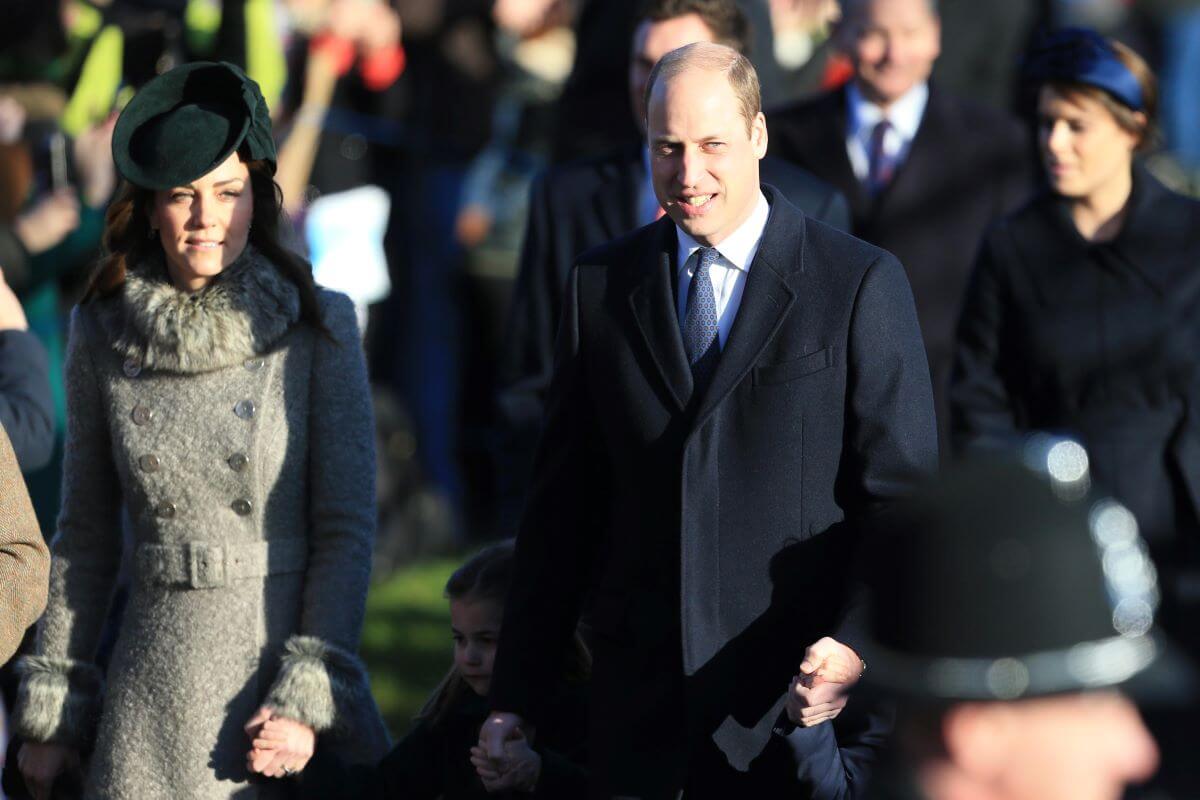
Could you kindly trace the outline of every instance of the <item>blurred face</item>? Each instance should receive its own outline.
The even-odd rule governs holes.
[[[454,663],[457,670],[472,690],[478,695],[485,696],[489,689],[502,615],[502,608],[497,604],[486,600],[474,601],[464,599],[450,601],[451,624],[454,641]]]
[[[253,212],[253,195],[248,168],[236,152],[213,171],[188,185],[156,192],[150,218],[150,225],[157,230],[166,257],[169,274],[176,286],[187,291],[195,291],[202,288],[240,256],[247,244]]]
[[[846,5],[846,17],[839,27],[838,42],[854,66],[857,85],[869,101],[886,108],[915,86],[927,80],[940,51],[940,25],[927,0],[856,0]]]
[[[1131,701],[1114,692],[1084,692],[1008,703],[975,704],[972,712],[981,716],[960,732],[964,739],[947,742],[950,752],[959,752],[958,761],[972,764],[978,778],[995,790],[991,797],[1013,800],[1043,800],[1047,798],[1071,798],[1075,800],[1119,800],[1126,786],[1147,780],[1158,767],[1158,750]]]
[[[1139,137],[1120,126],[1110,111],[1094,98],[1078,93],[1063,94],[1046,85],[1039,92],[1038,113],[1038,138],[1040,151],[1050,186],[1057,193],[1068,198],[1085,200],[1099,196],[1113,187],[1127,186],[1130,179],[1133,154]]]
[[[686,15],[658,22],[647,20],[642,22],[637,29],[634,36],[629,76],[630,96],[634,111],[634,118],[645,135],[645,90],[650,73],[656,63],[665,55],[675,49],[697,42],[714,42],[713,33],[697,14]]]
[[[767,151],[767,131],[764,117],[760,112],[748,125],[734,91],[723,73],[694,69],[683,72],[667,82],[657,82],[648,108],[648,131],[653,186],[659,203],[674,222],[703,246],[715,246],[741,225],[753,212],[759,193],[759,161]]]

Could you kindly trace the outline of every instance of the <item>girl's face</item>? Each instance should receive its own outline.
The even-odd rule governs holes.
[[[1111,186],[1128,180],[1134,152],[1138,144],[1138,137],[1120,126],[1112,113],[1097,100],[1082,94],[1063,95],[1048,85],[1040,90],[1038,109],[1040,151],[1050,185],[1056,193],[1069,199],[1088,200],[1103,194]]]
[[[173,284],[186,291],[196,291],[202,288],[240,256],[247,244],[253,212],[253,193],[247,166],[235,152],[216,169],[188,185],[155,192],[149,223],[156,229],[166,256],[168,271]]]
[[[454,641],[454,664],[459,673],[476,694],[484,696],[488,693],[501,622],[502,608],[499,604],[485,600],[456,599],[450,601],[451,624]]]

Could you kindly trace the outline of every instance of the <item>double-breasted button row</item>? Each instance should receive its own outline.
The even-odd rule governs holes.
[[[156,472],[160,469],[161,463],[156,454],[143,454],[138,460],[139,467],[146,472]]]
[[[249,461],[248,457],[242,453],[235,453],[226,460],[228,465],[234,472],[242,472],[247,468]]]
[[[247,516],[251,514],[253,510],[253,506],[250,500],[243,498],[238,498],[232,502],[231,507],[234,512],[240,516]]]
[[[138,377],[140,375],[142,367],[140,360],[131,356],[125,360],[122,367],[123,372],[127,377],[132,378]]]
[[[144,405],[139,404],[132,409],[131,416],[132,421],[137,425],[142,426],[149,424],[153,418],[153,413],[151,409]]]
[[[240,401],[235,405],[234,410],[235,415],[244,420],[249,420],[253,418],[256,412],[256,407],[253,401],[249,399],[245,399]]]

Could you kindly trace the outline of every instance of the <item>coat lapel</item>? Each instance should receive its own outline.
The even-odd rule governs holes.
[[[751,266],[737,314],[709,388],[701,399],[695,420],[697,428],[744,378],[774,335],[794,302],[796,293],[788,283],[804,270],[801,258],[804,236],[803,219],[799,212],[767,186],[764,190],[771,202],[771,212],[757,253]]]
[[[639,331],[663,381],[681,411],[687,407],[693,391],[692,377],[683,344],[676,307],[673,276],[675,237],[673,233],[673,224],[667,217],[657,223],[656,246],[648,248],[642,257],[641,277],[630,292],[629,301]]]

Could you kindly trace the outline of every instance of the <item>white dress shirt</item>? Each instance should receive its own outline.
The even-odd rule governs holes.
[[[870,170],[870,141],[876,125],[885,118],[892,124],[883,139],[883,153],[894,171],[906,158],[921,122],[928,99],[929,91],[927,82],[918,84],[897,100],[886,111],[881,107],[866,100],[853,81],[847,87],[847,153],[854,173],[860,182],[867,182]]]
[[[755,209],[746,221],[715,247],[720,256],[710,269],[709,274],[713,287],[718,325],[718,345],[723,349],[737,313],[748,274],[760,243],[770,211],[770,205],[760,190]],[[681,330],[686,316],[688,291],[699,260],[695,253],[702,246],[676,225],[678,236],[678,282],[677,307]]]

